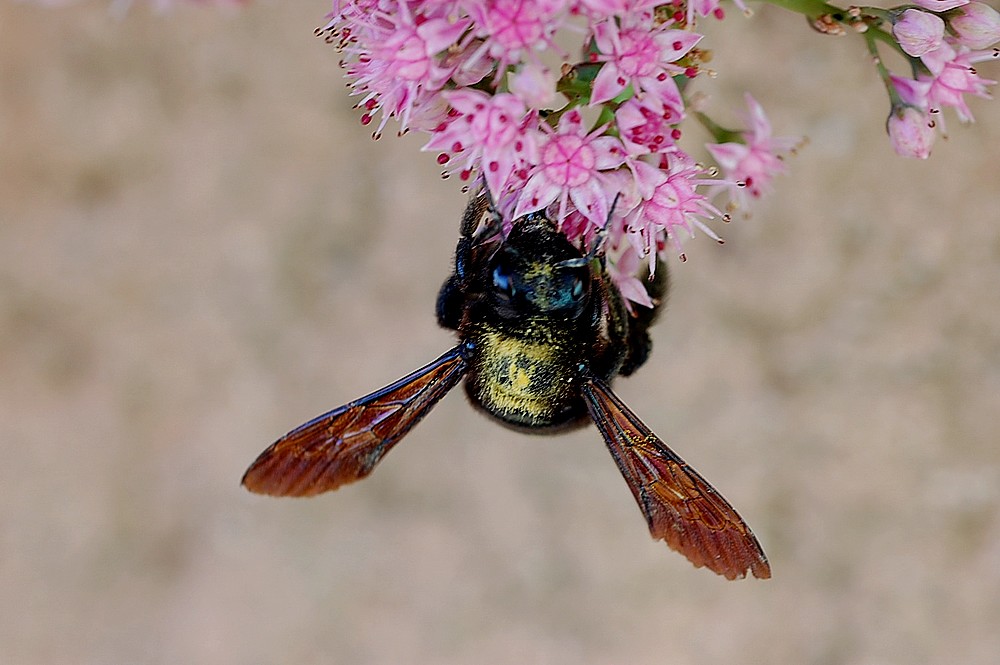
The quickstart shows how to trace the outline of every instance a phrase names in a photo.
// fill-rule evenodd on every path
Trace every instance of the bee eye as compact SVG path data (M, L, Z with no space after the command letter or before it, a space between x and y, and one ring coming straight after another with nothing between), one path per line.
M494 285L499 292L507 296L513 296L514 292L514 286L510 269L506 262L501 260L494 268L492 275L492 280Z
M579 305L587 298L590 288L590 273L588 269L584 268L578 268L570 271L565 275L563 285L564 293L568 294L570 299L575 305Z

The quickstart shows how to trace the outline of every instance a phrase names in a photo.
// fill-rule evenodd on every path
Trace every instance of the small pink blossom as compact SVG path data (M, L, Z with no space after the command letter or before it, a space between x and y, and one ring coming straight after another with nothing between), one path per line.
M604 62L594 81L590 104L596 105L613 99L631 85L637 95L650 91L665 100L680 95L671 76L684 72L683 68L671 64L683 57L702 39L701 35L685 30L670 29L668 23L656 27L640 24L619 26L615 20L606 20L594 26L594 41L600 52L595 61Z
M622 141L629 153L636 156L649 153L660 153L672 148L680 134L676 126L683 118L683 102L678 94L674 105L665 105L659 98L648 96L641 99L635 98L629 99L619 107L616 113L616 120Z
M972 2L956 10L956 15L949 18L948 24L954 32L959 43L973 50L988 49L1000 40L1000 14L994 8L979 2Z
M539 64L529 62L524 64L517 72L511 72L508 76L510 91L519 97L528 107L536 109L551 108L556 99L556 77L550 69Z
M892 147L898 155L911 158L925 159L929 157L935 137L935 125L930 119L927 112L911 106L904 106L892 111L887 120L887 130Z
M454 110L445 126L438 128L424 149L432 151L443 151L439 162L445 164L455 158L456 164L447 168L448 173L461 167L465 178L479 169L495 199L499 197L516 171L526 169L526 165L536 159L536 117L533 112L529 113L524 104L516 95L503 93L492 96L474 89L463 89L441 93Z
M555 130L550 130L539 146L539 159L519 196L515 217L545 208L559 199L557 221L561 222L567 215L567 204L571 201L577 210L595 225L602 226L607 220L610 203L610 191L604 185L602 171L618 168L624 163L626 153L619 139L603 134L605 128L601 127L588 134L578 109L573 109L562 116Z
M616 261L609 263L608 270L612 280L625 300L626 307L632 312L631 302L648 308L652 308L654 304L649 295L644 284L637 274L640 263L640 258L639 250L633 245L627 243L624 249Z
M981 78L973 65L978 62L993 58L993 53L969 51L963 47L956 49L946 43L938 48L923 55L921 59L931 73L930 86L926 95L931 108L949 106L955 108L960 120L971 123L974 119L963 95L968 94L990 99L987 86L994 85L996 81Z
M473 39L462 45L451 47L444 53L441 64L452 71L451 82L459 88L470 87L482 81L492 72L495 64L490 59L481 57L482 41Z
M892 31L903 51L912 56L917 57L937 48L941 45L944 35L945 25L943 20L935 14L914 9L907 9L902 14L899 19L892 27Z
M696 191L699 186L716 185L717 181L702 177L708 173L684 153L678 150L663 156L662 168L657 168L644 162L636 162L636 181L643 200L625 217L625 224L630 240L641 254L649 257L650 273L655 269L655 258L663 238L681 253L681 235L693 237L696 228L718 242L722 241L700 218L710 219L724 216L703 194Z
M923 80L919 80L892 75L890 78L896 92L904 104L926 111L929 107L928 94L931 83L929 79L925 77Z
M773 137L771 125L759 103L751 95L745 94L745 101L749 111L745 118L747 128L743 133L744 143L731 142L719 144L707 144L707 148L721 168L726 178L741 184L733 191L732 202L736 207L745 208L749 202L747 196L759 198L770 191L773 177L786 171L780 155L793 149L800 139L790 137Z
M483 40L482 53L497 63L498 74L506 71L507 67L522 60L537 50L554 47L553 35L562 25L567 8L567 1L561 0L457 0L456 4L466 10L471 18L475 36Z
M367 23L357 25L358 32L366 33L365 46L357 42L344 49L358 58L345 65L348 76L353 78L354 94L365 95L359 106L364 106L367 112L363 122L379 109L383 109L383 118L375 133L379 135L389 117L399 117L401 132L407 129L414 109L429 101L429 97L439 91L450 77L453 69L443 66L435 56L452 45L468 26L468 21L454 21L444 18L410 13L407 2L399 2L397 12L372 14Z

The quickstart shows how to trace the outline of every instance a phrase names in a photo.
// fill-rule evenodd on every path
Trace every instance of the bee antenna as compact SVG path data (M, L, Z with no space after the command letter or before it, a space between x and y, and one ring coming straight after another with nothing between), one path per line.
M619 192L616 195L609 210L608 217L606 221L605 228L610 222L611 218L618 203L623 193Z
M500 229L502 226L502 217L499 208L485 179L483 177L482 186L482 194L486 197L488 205L488 211L492 219L490 226L496 229Z
M588 256L569 259L559 262L556 265L561 268L573 268L584 267L588 265L592 258L589 254Z
M593 245L585 258L588 262L603 257L604 246L607 238L608 230L614 211L622 195L620 191L616 195L609 210L607 218L604 227L598 228L595 234L595 240Z

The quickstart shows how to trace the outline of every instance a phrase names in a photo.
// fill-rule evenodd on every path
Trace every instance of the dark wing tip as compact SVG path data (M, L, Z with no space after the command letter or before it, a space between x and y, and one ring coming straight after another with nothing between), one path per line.
M769 579L771 575L770 565L756 538L748 531L744 531L731 524L721 529L713 529L700 522L692 521L680 523L673 521L667 524L657 522L650 525L650 532L654 539L662 540L672 549L683 555L697 568L706 568L729 580L742 579L749 573L759 579Z
M340 485L330 481L334 480L315 464L310 464L293 454L282 454L282 450L272 447L263 453L246 471L241 480L241 485L253 493L271 496L309 497L335 488Z
M251 492L273 496L307 497L333 490L367 476L382 458L465 374L466 364L461 347L454 347L434 361L383 388L311 420L285 435L262 453L244 473L240 483Z
M704 567L731 580L745 577L749 572L758 579L768 579L771 575L770 566L758 541L739 514L708 482L664 444L603 382L592 379L582 386L589 410L646 519L652 538L666 542L669 547L683 555L696 567Z

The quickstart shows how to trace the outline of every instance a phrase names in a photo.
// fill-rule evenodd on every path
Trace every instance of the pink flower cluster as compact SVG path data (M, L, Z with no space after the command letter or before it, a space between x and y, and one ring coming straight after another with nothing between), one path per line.
M944 122L940 112L945 107L953 108L962 122L972 122L973 117L964 96L969 95L990 98L986 88L997 82L980 76L974 65L979 62L998 58L1000 51L992 47L1000 41L1000 13L987 5L967 0L915 0L921 9L911 7L892 12L892 33L902 51L910 58L916 75L912 77L890 76L893 105L887 124L890 141L898 154L909 157L925 158L929 156L938 127L944 131Z
M789 140L773 138L760 106L750 98L750 126L746 132L726 132L728 143L711 147L726 179L712 178L716 170L699 165L679 147L680 125L689 113L684 91L700 71L702 36L692 29L695 16L723 16L717 0L666 4L661 0L336 0L327 25L320 29L344 53L343 65L363 113L361 122L374 125L374 136L380 136L390 118L398 122L400 133L416 129L431 135L425 149L436 153L445 173L467 181L483 181L507 220L545 209L571 239L587 243L602 229L618 262L616 270L625 293L639 303L646 297L625 266L635 267L642 256L654 267L656 254L700 230L717 239L704 221L725 216L709 199L708 188L728 189L736 205L764 192L773 175L783 170L777 154L792 147ZM577 54L566 53L560 44L578 43Z

